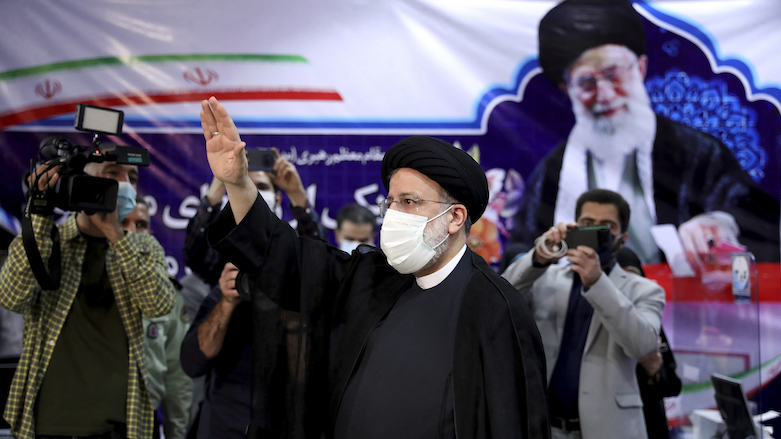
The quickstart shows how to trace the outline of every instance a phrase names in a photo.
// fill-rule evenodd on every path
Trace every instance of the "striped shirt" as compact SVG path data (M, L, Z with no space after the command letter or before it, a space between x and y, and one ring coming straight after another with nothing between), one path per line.
M25 322L22 355L12 383L4 417L10 423L12 434L18 439L35 439L34 404L62 328L80 285L81 267L87 243L80 234L74 214L59 227L62 262L62 276L59 291L41 290L31 270L20 235L10 244L8 258L0 273L0 306L24 315ZM129 368L127 402L127 435L129 439L152 437L153 414L145 382L147 378L142 323L142 314L152 317L169 313L172 307L175 291L167 275L163 249L153 236L129 233L109 247L106 256L106 268L119 312L128 337L129 351ZM54 226L52 216L33 215L33 228L40 253L45 264L52 252L51 228Z

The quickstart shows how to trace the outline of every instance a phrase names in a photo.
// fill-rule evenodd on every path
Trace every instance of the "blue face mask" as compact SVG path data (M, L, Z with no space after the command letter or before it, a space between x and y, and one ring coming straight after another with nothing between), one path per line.
M342 240L339 246L340 250L341 250L348 253L352 253L352 251L356 249L362 242L350 240Z
M134 187L128 182L118 182L119 184L117 196L117 208L119 221L121 222L136 208L136 199L137 193Z

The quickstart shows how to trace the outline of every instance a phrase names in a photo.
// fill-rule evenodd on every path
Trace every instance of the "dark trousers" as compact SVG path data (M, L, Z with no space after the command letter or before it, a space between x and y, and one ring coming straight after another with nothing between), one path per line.
M115 426L114 430L104 433L95 435L83 436L50 435L36 435L36 439L127 439L126 428L125 424Z

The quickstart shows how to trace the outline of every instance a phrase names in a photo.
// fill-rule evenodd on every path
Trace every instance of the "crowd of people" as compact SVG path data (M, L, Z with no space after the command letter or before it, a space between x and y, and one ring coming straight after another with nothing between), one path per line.
M23 347L4 416L17 438L140 438L164 436L168 438L319 437L540 437L604 437L610 430L632 438L645 424L639 388L674 379L674 367L664 367L658 344L664 293L657 285L622 269L616 258L628 239L629 205L615 192L598 189L585 192L577 202L575 224L558 223L539 237L545 248L559 246L571 226L607 225L613 238L607 248L576 247L556 256L532 248L500 275L466 246L469 229L487 207L488 189L484 170L465 152L439 139L414 135L387 150L380 175L389 195L379 206L383 218L379 249L375 247L378 220L369 208L351 203L338 212L334 246L310 206L297 168L278 154L273 172L247 172L244 144L224 107L214 98L203 102L202 119L214 178L187 230L184 256L193 273L177 281L166 274L162 249L153 236L147 203L135 191L140 173L135 166L106 162L88 165L87 174L119 181L126 189L113 213L76 214L57 226L50 215L33 215L32 229L43 259L50 258L58 244L62 258L62 278L56 291L39 288L21 236L12 242L0 278L0 305L25 317ZM44 191L57 182L59 170L42 165L28 180ZM297 229L276 216L284 191ZM564 256L570 265L554 264Z
M153 236L148 205L135 191L139 176L138 167L107 162L87 165L86 174L116 180L131 191L118 199L116 212L90 215L80 211L61 225L54 225L50 215L33 215L35 239L44 259L51 257L53 244L62 242L62 277L58 291L42 291L28 261L21 236L11 242L8 254L4 250L1 280L3 323L2 358L7 365L17 362L18 378L11 384L10 375L4 376L3 403L7 403L6 417L16 437L161 437L245 437L251 416L251 379L252 319L249 301L242 300L235 289L236 266L208 245L206 228L219 214L225 192L225 184L214 178L196 215L188 223L184 257L193 272L179 280L166 275L162 249ZM258 193L273 211L281 204L284 191L299 235L318 240L327 240L327 233L307 201L304 187L294 166L278 154L274 172L249 172ZM375 245L377 217L369 208L351 203L338 212L335 244L349 253L362 244ZM59 169L42 165L28 180L44 191L55 187ZM286 330L293 335L301 323L293 312L284 314ZM23 315L36 333L25 332L23 350ZM61 237L51 238L54 228Z
M441 139L411 136L390 147L383 158L380 176L388 196L379 205L382 227L372 210L353 203L338 212L334 243L330 243L294 165L277 154L273 172L248 171L244 143L226 108L214 97L201 103L201 117L212 181L187 229L184 258L192 273L180 279L168 278L163 252L150 227L148 206L136 193L139 172L135 166L106 162L87 165L86 173L120 182L117 210L91 215L80 211L56 226L50 215L32 215L31 229L43 260L61 257L61 280L55 289L41 289L21 235L12 242L0 276L0 306L24 317L23 341L4 416L16 438L146 438L164 436L168 438L545 438L660 438L669 435L662 398L678 394L682 386L661 324L666 292L643 275L642 264L662 259L647 230L657 222L680 224L686 247L701 254L704 233L735 244L739 234L757 254L779 250L765 239L766 218L778 219L778 203L769 202L718 140L652 114L641 82L647 68L642 23L629 2L566 0L550 11L540 23L540 64L545 75L570 96L577 122L570 135L534 172L516 221L515 249L522 249L497 272L467 246L470 229L487 208L489 193L485 172L471 156ZM598 245L565 245L573 227L606 230L606 240ZM720 180L703 186L725 192L697 195L681 186L693 182L670 164ZM44 192L58 182L58 168L42 165L27 181ZM279 218L284 192L296 228Z

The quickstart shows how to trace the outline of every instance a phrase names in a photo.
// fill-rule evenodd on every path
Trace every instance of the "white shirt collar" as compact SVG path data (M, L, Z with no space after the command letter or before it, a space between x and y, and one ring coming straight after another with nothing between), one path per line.
M419 287L424 290L432 288L438 285L448 277L453 271L462 258L466 251L467 246L465 243L459 252L459 253L448 262L445 266L433 273L420 277L416 277L416 281Z

